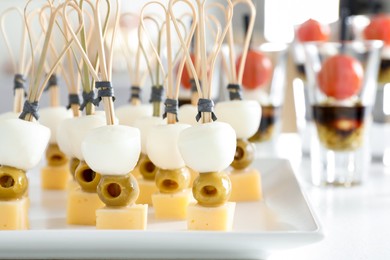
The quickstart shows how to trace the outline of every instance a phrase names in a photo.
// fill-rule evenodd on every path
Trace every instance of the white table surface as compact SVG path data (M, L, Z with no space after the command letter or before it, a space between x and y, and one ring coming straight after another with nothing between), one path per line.
M297 177L312 206L322 225L326 237L320 242L291 250L275 252L270 256L269 260L287 259L292 260L297 259L301 260L310 259L323 260L354 259L390 259L390 167L386 168L381 163L373 162L361 185L349 188L337 187L314 187L308 181L310 158L300 156L299 140L295 134L283 134L278 143L278 150L279 156L289 159L294 166Z

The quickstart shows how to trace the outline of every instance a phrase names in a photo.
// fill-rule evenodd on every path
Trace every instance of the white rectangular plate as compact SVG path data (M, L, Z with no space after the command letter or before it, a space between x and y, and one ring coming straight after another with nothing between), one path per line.
M66 191L40 191L38 170L30 173L30 193L31 205L30 220L31 230L25 231L8 231L0 232L0 258L87 258L91 259L104 258L148 259L161 258L167 259L188 258L197 259L201 258L216 259L259 259L267 256L270 252L281 249L293 248L321 240L323 236L320 226L299 186L288 160L272 158L268 159L257 159L253 166L261 171L264 200L259 202L237 203L233 231L227 232L187 231L185 221L166 222L154 220L152 208L149 214L147 231L107 231L95 230L94 227L70 226L66 224Z

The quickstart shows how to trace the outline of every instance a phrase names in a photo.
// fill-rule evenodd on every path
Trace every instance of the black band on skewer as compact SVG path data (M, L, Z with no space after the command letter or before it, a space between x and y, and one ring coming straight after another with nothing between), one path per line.
M142 89L138 86L131 86L130 91L131 92L130 101L134 99L142 100L141 99L141 95Z
M20 114L19 118L24 120L27 115L30 114L37 120L39 119L39 113L38 115L39 105L37 101L31 102L30 103L27 99L24 103L23 109L21 114Z
M45 89L45 91L47 91L52 87L58 86L58 78L56 74L52 74L49 79L48 83Z
M15 96L15 91L18 89L23 89L25 90L26 77L25 79L24 75L20 74L15 74L14 79L14 94ZM27 96L26 90L25 92L24 90L25 94L23 95Z
M202 116L201 112L210 112L212 117L212 120L215 121L218 119L214 113L214 103L211 99L207 99L199 98L198 103L198 113L196 117L196 120L199 121Z
M68 97L68 104L67 109L70 109L72 105L80 105L80 99L78 94L69 94Z
M178 123L178 116L177 118L178 112L178 101L177 99L173 99L167 98L165 101L165 111L163 115L163 119L165 119L166 118L168 113L173 114L175 114L176 120Z
M195 79L190 79L189 82L190 80L191 89L191 93L197 93L198 91L196 84L196 83ZM201 81L199 81L200 88L202 86L201 83Z
M88 93L84 91L82 93L83 101L80 106L80 111L83 111L87 104L91 103L96 106L95 94L92 90Z
M25 88L26 78L21 74L15 74L14 79L14 89L23 89Z
M94 102L94 103L98 107L103 97L112 97L112 100L115 101L114 91L112 86L111 82L107 81L100 81L95 83L95 87L98 91L97 97Z
M228 84L227 88L229 93L229 99L232 100L242 100L242 95L241 86L238 84Z
M152 86L151 92L151 96L149 102L151 103L158 102L162 102L163 99L164 89L162 86Z

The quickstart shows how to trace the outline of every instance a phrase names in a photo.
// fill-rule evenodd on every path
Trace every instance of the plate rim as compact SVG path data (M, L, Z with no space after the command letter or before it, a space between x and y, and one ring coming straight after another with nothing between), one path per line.
M37 234L51 239L48 244L53 245L62 241L61 239L53 239L56 237L61 237L61 235L69 236L77 232L78 236L104 240L105 237L112 235L118 235L122 238L126 238L130 240L135 237L142 241L151 236L156 237L169 236L192 241L198 239L206 235L212 239L222 237L230 242L238 239L253 238L247 247L254 249L253 254L255 251L255 245L262 242L267 237L278 237L282 236L289 241L289 237L300 238L292 241L290 249L314 243L321 241L324 237L323 227L309 200L298 179L296 169L293 168L289 160L281 158L271 158L279 163L283 162L288 168L291 175L308 210L316 228L312 230L266 231L231 231L227 232L223 231L200 231L174 230L170 231L148 230L97 230L92 227L89 229L77 229L77 226L72 225L70 229L35 229L23 231L5 231L0 232L0 259L5 253L7 257L20 257L20 254L28 257L33 249L27 250L22 250L9 252L16 249L12 247L12 242L18 241L23 242L31 242L35 238L32 236ZM260 247L256 252L267 253L268 250L264 250ZM34 257L45 257L44 251L41 256L35 252ZM268 158L257 158L256 160L262 161L269 160ZM279 249L286 249L290 247L284 246ZM277 246L269 250L273 252L274 251ZM203 250L204 252L212 252L212 250ZM54 257L51 254L47 258ZM147 252L144 257L148 258ZM63 248L65 251L70 248ZM89 257L94 257L92 253ZM75 242L80 241L76 238ZM64 256L69 257L69 255ZM129 257L129 255L124 256Z

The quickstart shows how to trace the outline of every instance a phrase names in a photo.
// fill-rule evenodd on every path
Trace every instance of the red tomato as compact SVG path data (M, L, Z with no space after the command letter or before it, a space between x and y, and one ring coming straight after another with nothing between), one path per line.
M372 18L369 25L364 29L363 34L366 39L371 40L383 40L385 45L390 45L390 16L388 15L381 14Z
M266 55L259 51L251 50L250 48L246 59L243 77L242 84L244 88L250 89L254 89L259 88L266 85L269 81L271 77L272 71L272 63L270 59ZM236 65L236 69L238 74L241 61L241 55L237 60Z
M342 54L340 54L331 57L324 61L323 65L317 76L318 76L318 80L319 86L322 92L329 96L339 100L345 99L350 97L356 94L360 91L363 79L363 68L361 64L357 60L350 56Z
M301 24L297 30L297 37L300 42L317 41L326 41L329 39L330 31L330 26L321 24L317 21L312 19L310 19L305 22Z
M191 89L191 85L190 80L191 80L190 76L188 72L187 65L185 65L183 71L181 78L181 82L182 86L186 89ZM194 64L195 57L194 54L191 54L191 59ZM195 67L195 64L194 65Z

